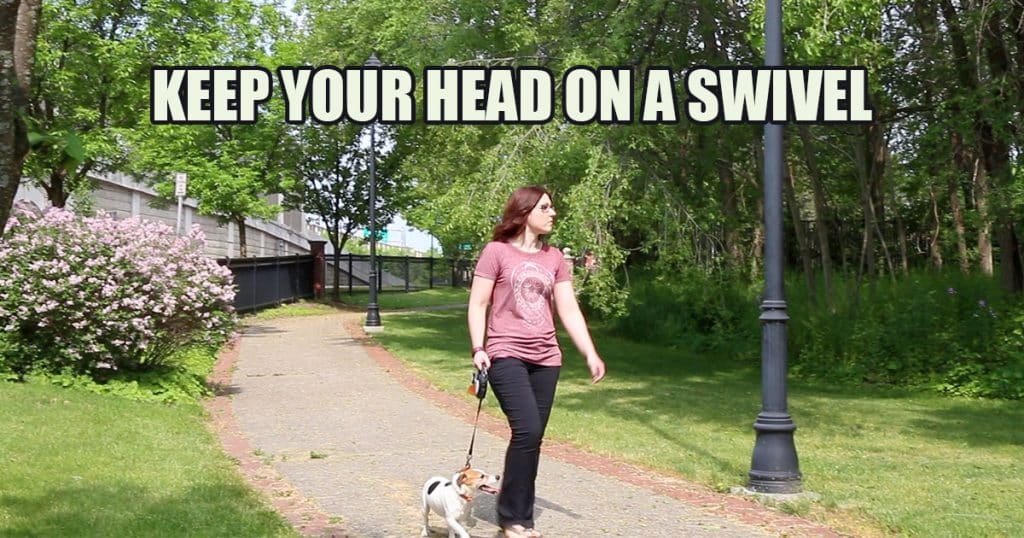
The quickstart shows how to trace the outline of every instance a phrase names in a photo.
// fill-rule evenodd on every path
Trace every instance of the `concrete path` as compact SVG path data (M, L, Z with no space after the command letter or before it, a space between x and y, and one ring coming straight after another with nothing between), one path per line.
M432 475L450 475L462 465L472 430L474 399L441 395L414 376L385 351L367 344L357 328L359 313L253 322L243 332L231 385L231 406L238 429L247 439L253 453L275 469L301 496L313 502L349 535L371 537L416 537L421 529L420 491L425 480ZM702 491L691 484L679 489L658 478L623 479L628 468L546 441L537 486L536 526L550 538L605 536L635 537L833 535L828 529L769 510L745 499ZM501 472L508 427L491 417L482 417L482 431L478 431L473 464L490 472ZM496 537L494 498L483 494L477 501L478 524L470 530L473 537ZM443 520L431 515L432 536L448 536ZM630 477L644 472L627 471Z

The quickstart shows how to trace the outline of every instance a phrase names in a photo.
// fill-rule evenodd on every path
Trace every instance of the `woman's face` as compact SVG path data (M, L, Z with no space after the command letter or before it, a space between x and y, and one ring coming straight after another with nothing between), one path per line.
M548 195L543 194L532 210L527 219L527 225L536 235L545 235L550 234L553 228L556 213L551 200Z

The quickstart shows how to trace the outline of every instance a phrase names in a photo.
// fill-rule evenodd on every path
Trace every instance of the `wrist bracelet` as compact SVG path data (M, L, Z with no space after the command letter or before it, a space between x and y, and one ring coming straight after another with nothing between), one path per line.
M473 346L471 350L471 357L475 357L476 353L480 351L484 351L486 349L482 346Z

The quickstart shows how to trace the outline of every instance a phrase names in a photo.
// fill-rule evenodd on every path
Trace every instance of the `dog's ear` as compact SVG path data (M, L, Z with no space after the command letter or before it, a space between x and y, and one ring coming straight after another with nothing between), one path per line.
M465 482L467 475L467 471L471 470L471 466L467 465L459 470L456 475L457 479L455 480L457 485L460 486Z

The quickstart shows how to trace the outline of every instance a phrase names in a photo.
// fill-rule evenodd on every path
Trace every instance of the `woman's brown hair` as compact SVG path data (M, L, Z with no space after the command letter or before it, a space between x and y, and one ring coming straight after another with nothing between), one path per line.
M542 197L547 194L551 198L550 193L544 188L540 186L525 186L517 189L509 198L505 207L501 222L495 227L492 240L505 242L515 237L521 233L525 226L529 215Z

